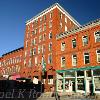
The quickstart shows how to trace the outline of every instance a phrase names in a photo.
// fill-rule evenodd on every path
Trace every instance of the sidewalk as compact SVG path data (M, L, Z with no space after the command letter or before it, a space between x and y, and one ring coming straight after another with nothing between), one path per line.
M75 95L76 94L72 95L64 95L66 94L60 95L60 99L56 99L55 97L52 97L52 92L46 92L48 93L44 93L36 100L100 100L100 99L95 99L95 97L94 96L90 96L78 95L77 94Z

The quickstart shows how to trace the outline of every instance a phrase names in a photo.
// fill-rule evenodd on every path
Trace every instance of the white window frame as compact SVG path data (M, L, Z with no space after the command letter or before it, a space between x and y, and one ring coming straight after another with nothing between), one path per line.
M50 42L49 45L49 51L52 51L52 42Z
M77 66L77 55L75 54L72 55L72 66ZM74 55L76 56L74 59ZM76 60L74 61L74 60ZM76 62L74 63L74 62ZM75 64L76 63L76 64Z
M48 64L53 64L52 63L52 53L48 54ZM49 58L51 54L51 63L50 63Z
M100 53L98 53L97 52L99 50L100 50L99 48L98 50L97 50L96 50L97 61L99 64L100 62L99 60L98 62L98 54L100 55Z
M61 59L61 67L65 67L66 65L66 57L64 56L62 56ZM65 64L62 63L63 62L62 58L64 57L65 59Z
M46 52L45 51L45 44L43 44L42 47L42 53Z
M48 79L48 84L53 84L53 79Z
M76 48L77 46L77 41L76 43L76 47L73 46L74 43L73 40L76 40L76 38L73 38L72 40L72 48Z
M65 31L68 31L66 24L65 26Z
M48 84L53 84L53 78L48 78ZM49 75L52 76L54 75Z
M52 20L50 20L49 23L49 28L53 27L52 26Z
M42 26L40 26L39 29L39 33L43 32L42 31Z
M53 14L52 10L50 13L50 18L52 18Z
M67 23L67 17L65 17L65 23Z
M60 19L62 19L62 14L63 16L62 12L59 12Z
M96 31L95 33L94 31L95 43L98 42L100 42L100 41L97 41L97 38L95 34L98 32L100 32L100 31Z
M63 26L61 21L60 24L60 28L64 27Z
M49 39L52 39L52 32L50 32L49 35Z
M34 59L35 61L34 60L36 66L38 63L38 59L37 55Z
M35 48L33 48L33 54L34 55L36 55L36 51L34 51L35 50L37 49Z
M85 35L84 36L82 36L83 47L84 46L88 45L88 37L89 36ZM87 37L87 44L85 44L84 39L85 36Z
M43 41L47 40L46 39L46 33L44 33L43 36ZM45 35L45 36L44 37L44 35Z
M41 34L39 37L39 44L41 42L43 38Z
M61 44L61 51L65 51L66 45L65 41L64 43L63 41Z
M44 23L43 27L43 31L47 30L46 29L46 23Z
M25 51L25 58L27 55L27 51Z
M41 50L41 46L39 44L38 49L38 54L40 54Z
M90 53L89 52L85 52L83 53L84 57L84 64L89 64L90 62ZM85 63L85 53L88 53L89 55L89 63Z

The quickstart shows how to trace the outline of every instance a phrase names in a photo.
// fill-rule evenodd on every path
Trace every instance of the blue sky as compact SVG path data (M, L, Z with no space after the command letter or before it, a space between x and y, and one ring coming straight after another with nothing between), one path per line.
M1 55L13 50L23 46L24 44L25 25L25 23L26 21L42 11L53 4L57 2L58 3L68 12L70 13L70 15L74 17L81 25L89 22L90 21L97 19L100 17L100 0L0 0L0 57Z

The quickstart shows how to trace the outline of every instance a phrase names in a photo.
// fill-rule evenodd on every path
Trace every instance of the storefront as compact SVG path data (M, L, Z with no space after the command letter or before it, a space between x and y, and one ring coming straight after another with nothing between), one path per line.
M86 95L92 93L92 94L95 93L100 93L100 66L89 66L91 67L80 68L76 68L65 70L57 70L56 73L56 91L61 92L76 93L74 92L84 93Z

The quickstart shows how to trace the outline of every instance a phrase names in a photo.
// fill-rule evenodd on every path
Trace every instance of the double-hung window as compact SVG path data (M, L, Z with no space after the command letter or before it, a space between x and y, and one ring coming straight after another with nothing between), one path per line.
M98 32L95 32L95 42L100 42L100 31L96 31Z
M90 60L89 53L84 53L84 64L86 64L90 63Z

